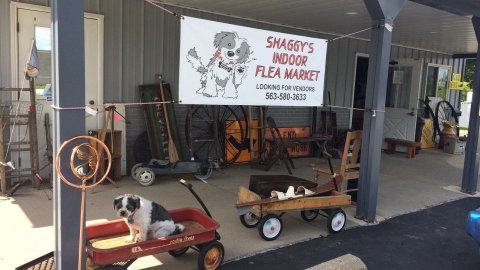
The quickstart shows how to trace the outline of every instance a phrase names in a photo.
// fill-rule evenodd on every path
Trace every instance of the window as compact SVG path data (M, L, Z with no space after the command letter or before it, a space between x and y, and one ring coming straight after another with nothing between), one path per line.
M450 76L450 72L451 68L449 66L445 66L429 64L428 63L426 75L425 92L427 97L438 97L443 99L447 99L447 93L449 80Z
M51 29L47 27L35 26L35 38L37 49L38 54L39 66L40 73L36 80L36 92L37 98L45 98L50 101L52 96L51 87L51 83L52 79L51 72L52 67L51 62Z

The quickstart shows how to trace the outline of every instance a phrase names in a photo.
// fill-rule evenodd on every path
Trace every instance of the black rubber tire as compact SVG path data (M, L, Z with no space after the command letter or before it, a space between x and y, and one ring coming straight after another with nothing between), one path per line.
M213 270L218 269L221 265L223 261L224 257L224 248L222 244L218 241L213 241L202 246L199 252L198 261L198 270Z
M314 209L312 210L305 210L301 211L301 215L302 219L308 222L310 222L314 220L318 217L319 211L318 209Z
M142 163L138 163L133 166L132 165L131 172L131 176L134 181L137 181L137 175L140 168L144 166L144 164Z
M263 217L262 218L258 226L258 231L260 235L264 240L268 241L272 241L276 239L280 236L283 229L283 223L281 219L278 215L272 214L268 214ZM268 231L270 231L273 233L268 233ZM270 226L270 228L267 227Z
M188 251L189 247L183 247L185 248L181 248L169 251L168 252L171 256L175 257L179 257L183 255Z
M329 214L327 222L327 227L329 232L333 234L335 234L341 232L344 228L346 224L346 215L344 211L340 209L333 209Z
M250 212L246 213L248 214L240 215L240 220L242 224L243 225L247 228L252 228L256 227L259 223L260 222L260 218L254 215L254 214Z

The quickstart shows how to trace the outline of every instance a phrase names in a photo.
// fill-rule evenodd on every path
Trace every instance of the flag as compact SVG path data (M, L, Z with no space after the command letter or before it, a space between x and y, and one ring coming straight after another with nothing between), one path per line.
M39 65L37 48L35 39L33 39L29 57L25 68L25 74L27 78L34 78L38 76L39 74Z

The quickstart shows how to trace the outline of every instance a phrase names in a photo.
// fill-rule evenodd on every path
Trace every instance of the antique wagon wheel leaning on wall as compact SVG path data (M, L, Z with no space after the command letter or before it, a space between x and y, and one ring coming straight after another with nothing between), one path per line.
M242 150L248 148L248 142L246 142L248 127L247 115L243 106L225 106L203 105L190 105L187 111L187 115L185 123L185 134L190 156L202 160L218 160L221 166L226 166L235 162Z
M459 135L458 122L459 124L457 113L449 101L439 101L435 109L435 125L438 127L439 131L437 138L437 143L442 144L444 140L441 140L442 132L446 127L445 124L449 128L453 128L453 131L456 137ZM443 145L440 146L443 148Z
M82 248L83 235L85 223L85 197L87 188L92 188L96 186L106 179L111 167L111 160L112 160L110 152L106 145L100 140L94 137L82 135L68 140L62 144L57 153L55 163L55 168L60 179L66 184L77 189L81 189L82 192L80 208L80 224L78 250L78 269L81 269L82 260L84 252ZM61 168L61 157L64 152L69 150L71 149L69 164L70 171L73 175L68 178L63 174L68 168ZM88 182L89 180L97 178L100 162L106 162L107 166L103 175L100 176L98 181Z

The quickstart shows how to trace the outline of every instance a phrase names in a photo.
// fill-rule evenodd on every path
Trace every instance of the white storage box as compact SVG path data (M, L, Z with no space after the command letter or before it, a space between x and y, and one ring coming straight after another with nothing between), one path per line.
M453 137L447 136L443 138L445 138L444 147L444 152L451 154L464 154L466 145L466 141L463 141L456 137Z

